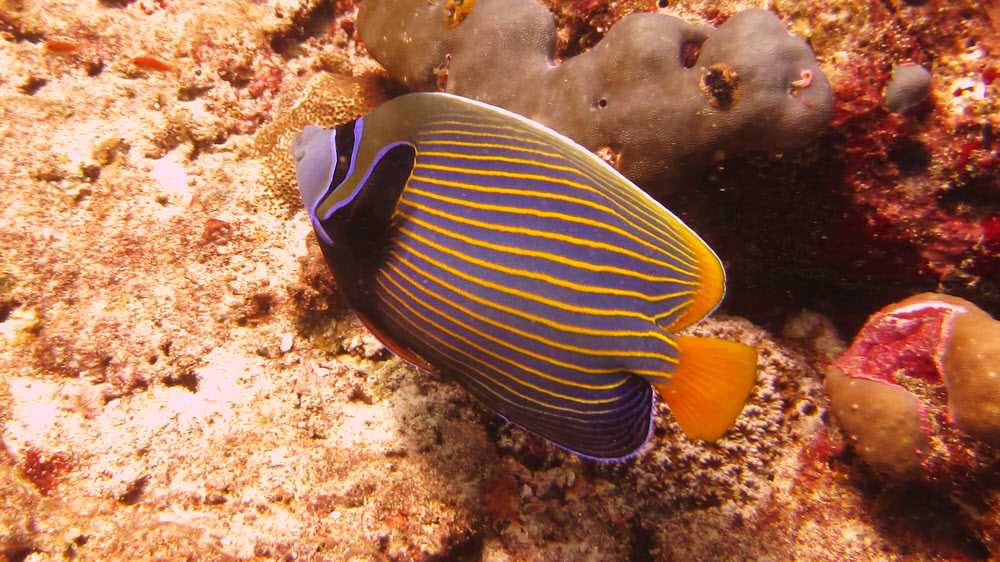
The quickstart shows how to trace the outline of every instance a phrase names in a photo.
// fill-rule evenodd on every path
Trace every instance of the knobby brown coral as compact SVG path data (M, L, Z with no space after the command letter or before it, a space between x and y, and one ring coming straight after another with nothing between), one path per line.
M948 482L950 486L997 461L998 454L990 445L1000 445L1000 323L965 299L927 292L886 307L871 317L850 347L829 369L826 384L835 416L854 443L861 457L879 471L903 479Z
M779 19L767 11L754 9L738 13L716 29L656 13L633 14L620 20L591 50L557 64L554 58L557 31L549 10L533 0L478 0L457 24L444 6L422 0L365 0L357 17L358 31L368 50L394 77L413 90L443 90L506 108L549 126L607 158L629 178L648 190L663 194L684 177L699 172L723 153L750 150L782 150L802 147L829 123L832 104L831 89L808 44L792 35Z

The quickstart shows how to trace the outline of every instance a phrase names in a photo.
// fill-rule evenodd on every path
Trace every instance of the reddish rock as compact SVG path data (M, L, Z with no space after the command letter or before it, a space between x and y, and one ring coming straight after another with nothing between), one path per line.
M836 360L827 375L826 385L834 414L863 459L878 470L892 477L921 482L949 493L968 495L982 484L976 479L992 473L1000 461L1000 452L990 445L1000 444L1000 376L1000 323L966 300L939 294L922 294L888 306L872 316L847 351Z

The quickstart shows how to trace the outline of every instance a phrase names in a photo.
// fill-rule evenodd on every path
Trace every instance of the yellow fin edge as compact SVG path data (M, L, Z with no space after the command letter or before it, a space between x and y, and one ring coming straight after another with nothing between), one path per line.
M676 420L689 438L714 441L721 437L732 425L742 410L755 382L757 374L757 352L745 344L716 339L678 336L680 355L678 366L668 383L654 384Z
M688 247L693 249L695 253L695 259L699 272L698 286L691 301L684 312L671 324L663 327L667 332L675 333L698 322L710 314L717 307L724 297L726 280L724 268L718 256L696 235L689 230L685 236Z

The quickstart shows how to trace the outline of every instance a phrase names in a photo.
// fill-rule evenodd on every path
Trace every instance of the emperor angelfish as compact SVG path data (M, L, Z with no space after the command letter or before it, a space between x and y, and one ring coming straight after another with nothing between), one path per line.
M725 274L718 256L682 221L588 150L546 127L501 109L445 93L414 93L387 102L365 117L331 130L308 125L292 142L298 186L324 255L346 299L361 320L390 350L417 367L451 378L504 418L574 453L597 459L620 459L635 453L650 438L655 387L687 436L715 441L729 428L742 409L756 379L757 352L741 343L676 335L714 310L724 296Z

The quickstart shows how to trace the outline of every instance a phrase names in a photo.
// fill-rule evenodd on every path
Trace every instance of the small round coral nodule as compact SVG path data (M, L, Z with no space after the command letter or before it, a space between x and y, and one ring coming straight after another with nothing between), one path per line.
M881 473L904 480L953 485L972 477L1000 458L1000 440L1000 323L970 302L943 294L923 293L884 308L869 319L846 352L837 359L827 373L826 386L834 414L864 461Z
M929 70L922 66L914 64L904 64L894 68L891 75L886 84L884 92L885 103L888 110L893 113L902 113L917 106L927 98L931 91L931 74Z

